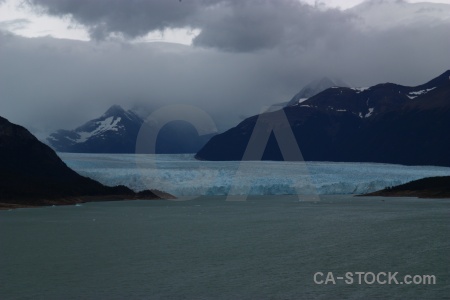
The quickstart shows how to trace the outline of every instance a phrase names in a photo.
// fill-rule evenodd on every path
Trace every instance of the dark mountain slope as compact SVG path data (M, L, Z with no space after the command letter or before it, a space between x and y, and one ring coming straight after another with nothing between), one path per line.
M284 108L291 129L305 160L325 161L375 162L415 165L433 165L450 166L450 93L450 70L440 76L423 85L415 87L407 87L389 83L381 84L365 89L340 88L336 87L330 88L297 105ZM256 123L258 116L254 116L245 120L235 127L211 139L197 154L197 159L212 160L241 160ZM272 137L267 145L263 159L272 160L282 160L281 152L276 150L278 142ZM264 121L279 127L278 112L264 114Z
M88 178L84 177L67 167L51 148L39 141L23 127L11 123L0 116L0 202L27 205L60 204L72 203L82 201L82 197L89 197L93 200L105 197L128 199L138 198L153 199L160 199L157 195L150 191L145 191L141 193L136 193L124 186L108 187Z

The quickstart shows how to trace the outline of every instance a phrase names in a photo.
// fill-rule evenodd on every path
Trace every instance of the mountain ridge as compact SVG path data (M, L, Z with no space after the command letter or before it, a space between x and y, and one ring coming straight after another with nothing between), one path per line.
M135 199L161 199L161 197L173 197L166 193L157 191L144 191L137 193L124 186L109 187L89 178L80 175L67 166L50 147L41 142L23 127L12 123L0 116L0 203L31 206L73 204L87 201Z
M113 105L101 116L89 121L73 130L59 130L51 134L47 139L48 144L56 150L62 152L85 153L135 153L136 149L136 143L139 132L144 121L141 117L131 110L125 110L119 105ZM208 141L211 135L199 136L195 128L189 123L182 121L172 121L161 128L158 134L155 152L159 154L164 154L195 153Z
M421 85L410 87L389 83L378 84L366 89L332 87L296 105L283 108L284 112L305 160L320 161L374 162L388 163L450 166L450 159L446 153L450 153L450 70ZM241 160L252 134L263 134L263 128L255 129L259 114L245 120L233 128L213 138L197 153L196 158L206 160ZM273 132L270 136L262 160L284 160ZM275 112L266 114L264 119L275 124L279 123Z
M334 78L332 79L326 76L312 81L306 85L289 101L288 100L287 106L291 106L296 105L321 92L327 89L335 86L338 87L350 87L346 83L339 79Z
M59 130L48 137L47 140L52 147L58 151L65 152L108 153L130 153L134 152L134 146L138 132L143 121L135 114L131 111L125 111L120 105L113 105L100 117L87 122L73 130Z

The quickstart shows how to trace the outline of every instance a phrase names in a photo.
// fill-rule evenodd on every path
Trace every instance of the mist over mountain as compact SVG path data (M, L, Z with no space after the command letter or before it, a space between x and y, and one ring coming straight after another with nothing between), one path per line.
M293 106L305 101L309 98L329 88L334 87L349 87L346 83L341 80L337 78L331 79L327 77L322 77L324 78L317 79L311 82L302 88L299 93L298 93L286 104L289 106Z

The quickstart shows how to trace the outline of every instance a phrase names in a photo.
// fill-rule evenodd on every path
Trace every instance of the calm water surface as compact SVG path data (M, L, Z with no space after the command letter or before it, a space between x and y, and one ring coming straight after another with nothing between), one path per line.
M243 202L227 202L224 197L205 197L187 201L138 201L93 203L77 206L37 208L0 212L0 299L302 299L450 299L450 200L360 198L327 195L317 202L299 202L297 198L286 196L254 196ZM437 285L349 285L339 281L334 285L315 285L312 275L319 271L342 276L347 272L399 272L399 276L410 274L432 274L437 276Z

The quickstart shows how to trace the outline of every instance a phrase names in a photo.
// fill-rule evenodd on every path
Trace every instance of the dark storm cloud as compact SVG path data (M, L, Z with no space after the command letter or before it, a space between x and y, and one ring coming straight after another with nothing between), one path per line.
M355 16L335 9L320 10L308 5L303 4L297 1L242 1L229 3L215 13L209 13L201 16L201 32L194 40L194 45L204 46L233 51L250 51L278 47L287 47L304 48L329 35L337 34L341 31L350 30Z
M145 35L151 31L172 28L192 27L201 29L201 33L194 40L195 45L217 48L232 51L249 51L272 48L281 44L289 44L304 47L325 35L336 33L349 27L354 16L338 10L320 10L295 0L279 0L275 1L267 0L217 0L211 1L191 0L179 1L175 0L151 1L131 0L127 1L91 0L27 0L33 5L43 8L48 13L54 15L70 15L76 21L86 26L94 39L103 39L111 34L121 34L126 37L132 38Z
M70 15L78 22L88 27L93 38L102 39L106 37L111 33L122 34L127 37L136 37L144 35L150 31L190 26L190 19L200 11L214 5L217 1L185 0L186 1L172 0L159 1L155 0L146 1L138 0L129 0L125 1L117 0L35 0L26 0L30 4L39 7L49 14L59 16L66 15Z
M119 104L128 108L140 103L156 107L172 104L190 104L201 108L216 117L221 128L231 126L239 120L235 113L250 115L259 112L260 107L255 107L255 102L268 105L280 92L280 86L274 83L273 63L262 63L265 59L259 55L238 55L174 44L157 43L143 44L133 44L109 42L95 43L54 39L49 37L29 39L7 34L0 34L0 43L2 47L0 58L0 111L2 115L28 127L37 127L43 130L54 130L58 128L72 128L80 123L99 116L112 104Z
M307 83L320 76L337 77L354 86L368 86L387 81L408 85L423 83L450 68L450 54L449 23L433 21L407 24L392 27L388 30L364 27L359 18L337 10L323 10L288 0L270 1L171 1L110 1L28 0L45 5L53 15L71 14L75 20L91 28L92 33L102 37L116 32L131 37L144 34L151 30L188 25L203 29L194 42L198 47L161 43L134 43L107 39L96 42L87 42L42 38L24 38L0 31L0 114L37 132L65 128L70 129L102 114L110 105L119 104L127 108L141 103L153 108L168 104L190 104L205 110L213 116L221 130L234 125L244 116L259 113L265 105L287 101Z
M155 107L171 104L190 104L205 110L213 116L221 130L236 124L241 116L259 113L264 106L289 100L305 84L317 77L326 75L338 77L354 86L367 86L387 81L410 85L422 83L450 68L450 43L447 24L426 27L399 28L394 30L367 33L354 31L317 41L298 51L277 48L251 53L236 53L164 43L131 44L108 41L97 43L54 39L49 37L31 39L0 32L1 53L0 58L0 115L26 126L36 133L63 128L70 129L102 114L110 105L119 104L129 108L139 103Z

